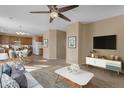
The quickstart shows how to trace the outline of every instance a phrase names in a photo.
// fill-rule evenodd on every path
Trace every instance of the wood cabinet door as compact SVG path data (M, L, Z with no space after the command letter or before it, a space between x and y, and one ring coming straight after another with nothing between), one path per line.
M21 40L21 44L24 45L32 45L32 38L30 38L22 37Z
M0 34L0 44L2 44L2 39Z
M9 42L11 43L9 44L14 44L15 42L16 40L17 42L17 37L14 36L10 36Z
M9 36L1 36L1 44L9 44Z
M17 41L21 41L21 44L24 45L32 45L32 38L28 37L22 37L14 36L10 36L0 35L0 44L14 44L16 40Z

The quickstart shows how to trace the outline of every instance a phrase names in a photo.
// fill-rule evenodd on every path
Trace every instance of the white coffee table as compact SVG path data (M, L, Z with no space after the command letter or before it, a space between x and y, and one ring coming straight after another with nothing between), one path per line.
M81 70L81 69L76 72L68 72L70 71L66 68L68 67L65 67L55 70L55 72L58 76L56 82L58 80L59 76L61 76L66 79L67 79L77 84L81 87L82 87L88 84L90 81L94 76L94 74L90 72L83 70Z

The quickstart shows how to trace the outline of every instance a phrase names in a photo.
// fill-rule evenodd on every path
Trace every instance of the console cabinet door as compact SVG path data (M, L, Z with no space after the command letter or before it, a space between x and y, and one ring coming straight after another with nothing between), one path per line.
M106 61L106 64L109 65L114 66L121 67L121 62L119 61Z
M86 57L86 64L90 65L94 65L94 58Z
M106 64L105 60L101 59L95 59L94 64L94 65L102 68L106 68Z

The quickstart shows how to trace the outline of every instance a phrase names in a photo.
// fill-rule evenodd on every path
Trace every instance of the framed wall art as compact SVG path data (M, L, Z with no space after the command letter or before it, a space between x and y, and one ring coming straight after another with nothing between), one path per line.
M76 36L69 36L68 39L68 48L76 48Z
M43 42L43 44L44 48L48 47L48 39L45 39Z

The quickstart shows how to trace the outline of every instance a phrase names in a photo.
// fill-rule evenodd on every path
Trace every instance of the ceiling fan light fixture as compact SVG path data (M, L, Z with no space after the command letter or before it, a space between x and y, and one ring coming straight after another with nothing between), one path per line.
M58 17L58 13L56 12L51 12L50 15L51 18L55 18Z
M79 6L80 5L70 5L58 8L57 5L47 5L47 6L49 9L49 11L33 11L29 13L38 13L36 14L42 13L46 13L44 14L49 13L50 21L49 19L50 24L55 18L59 17L65 20L70 22L71 20L67 17L63 15L65 14L62 14L62 13L70 10L75 8Z

